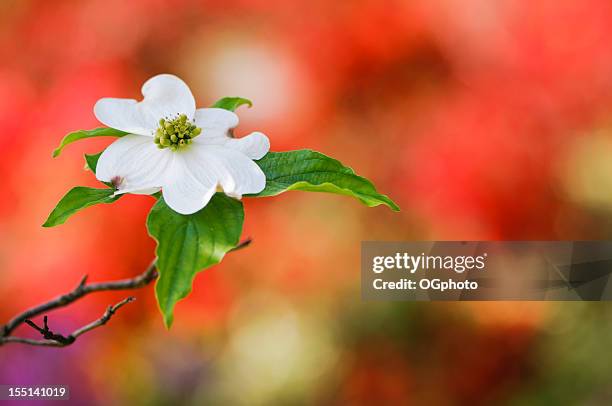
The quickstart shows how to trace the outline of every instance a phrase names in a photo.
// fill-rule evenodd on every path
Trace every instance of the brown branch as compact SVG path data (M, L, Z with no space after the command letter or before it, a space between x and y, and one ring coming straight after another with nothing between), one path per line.
M103 291L136 289L148 285L157 278L158 274L154 260L143 273L133 278L115 281L87 284L87 274L83 277L79 283L72 291L24 311L13 318L5 325L0 327L0 346L7 343L19 343L32 345L62 347L72 344L77 337L107 323L119 308L135 299L131 296L113 306L109 306L104 314L98 319L66 336L54 333L49 329L46 315L43 320L43 328L39 326L29 319L52 310L66 306L91 293ZM44 340L37 340L11 336L12 332L24 322L43 335ZM228 252L235 251L246 247L253 241L249 237Z
M64 347L73 344L79 336L107 323L119 308L126 304L135 300L135 297L129 297L112 306L109 306L103 315L98 319L76 330L68 336L64 336L53 332L49 329L48 324L47 316L44 316L44 326L40 327L30 320L26 318L25 323L29 325L40 333L45 338L42 340L37 340L19 337L6 337L2 339L1 343L19 343L40 346Z
M76 287L70 292L37 306L31 308L23 312L16 316L3 327L0 336L0 344L2 344L4 338L8 337L16 328L27 320L54 309L66 306L88 294L101 291L134 289L142 287L156 279L157 274L154 260L143 273L133 278L109 282L87 284L87 275L84 276Z
M143 273L133 278L109 282L87 284L87 274L83 277L77 286L70 292L39 305L26 310L15 317L0 329L0 346L7 343L19 343L33 345L62 347L72 344L77 337L107 323L118 309L135 299L132 297L127 298L113 306L109 306L102 317L66 336L54 333L49 329L46 315L43 320L44 324L42 328L29 319L54 309L66 306L91 293L102 291L136 289L147 285L157 278L158 275L154 260ZM19 337L10 337L11 333L22 323L26 323L41 334L45 340L36 340Z
M240 242L233 248L228 251L229 252L227 253L232 252L248 247L252 242L252 239L249 237L247 237L247 238Z

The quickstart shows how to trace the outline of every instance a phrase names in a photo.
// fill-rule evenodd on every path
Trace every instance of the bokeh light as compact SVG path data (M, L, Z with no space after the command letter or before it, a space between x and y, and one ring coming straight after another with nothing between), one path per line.
M135 276L152 260L155 245L143 226L152 198L132 195L113 204L89 208L60 227L45 230L40 226L58 199L72 186L97 184L83 168L83 153L100 152L110 140L94 139L71 145L57 160L50 155L62 136L72 130L99 126L91 110L98 97L139 97L140 85L154 73L173 72L188 81L201 107L225 95L252 98L253 108L241 107L238 136L258 129L270 136L273 150L312 148L337 158L368 178L403 208L398 214L381 207L370 209L341 196L292 192L275 198L245 199L245 235L255 239L250 248L228 255L223 263L197 275L192 295L177 305L173 329L164 330L151 286L134 293L138 297L107 325L62 350L13 346L0 347L0 384L69 384L74 404L409 404L608 404L612 321L607 303L362 303L359 290L359 249L361 240L607 239L612 233L612 130L612 4L607 0L568 2L354 0L341 2L315 1L84 0L80 1L7 0L0 2L0 168L3 197L0 201L0 317L3 321L27 307L73 288L85 273L94 281ZM125 294L120 292L95 295L49 315L53 328L66 332L92 320ZM35 337L26 325L18 333Z

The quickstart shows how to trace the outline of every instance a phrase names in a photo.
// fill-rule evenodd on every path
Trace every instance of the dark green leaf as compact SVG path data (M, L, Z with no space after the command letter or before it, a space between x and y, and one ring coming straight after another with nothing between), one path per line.
M326 192L352 196L358 199L367 206L371 207L383 204L395 211L399 211L399 207L388 197L377 192L373 184L368 180L355 174L352 169L344 166L338 161L313 150L298 150L285 152L271 152L256 162L266 175L266 187L262 192L251 196L255 197L274 196L289 190L298 190L316 192Z
M101 151L100 153L94 154L86 154L84 155L86 162L86 169L87 169L91 170L95 175L98 161L102 153Z
M95 204L104 203L111 203L117 200L121 196L113 196L114 189L99 189L87 187L76 187L72 189L62 198L43 225L43 227L52 227L63 223L71 216L80 210Z
M81 130L69 133L61 140L60 144L53 152L53 157L57 157L66 146L72 143L81 139L88 138L106 136L121 137L129 133L118 130L104 127L105 128L98 128L90 130Z
M239 97L224 97L213 104L212 107L225 109L233 112L239 107L246 104L248 107L252 107L252 102L247 99Z
M156 297L166 325L168 329L172 323L175 304L190 293L195 275L200 271L220 262L226 253L238 244L244 217L242 203L217 192L205 208L192 215L182 215L175 212L167 206L161 197L152 209L147 220L148 233L157 241L157 265L160 275L156 285Z

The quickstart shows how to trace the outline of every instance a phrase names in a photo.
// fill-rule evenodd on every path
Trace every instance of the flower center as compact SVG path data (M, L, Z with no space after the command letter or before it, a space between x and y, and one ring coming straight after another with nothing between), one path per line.
M156 131L154 140L160 149L170 148L174 151L191 143L192 139L200 135L202 130L189 120L185 114L183 114L171 119L160 119L159 126Z

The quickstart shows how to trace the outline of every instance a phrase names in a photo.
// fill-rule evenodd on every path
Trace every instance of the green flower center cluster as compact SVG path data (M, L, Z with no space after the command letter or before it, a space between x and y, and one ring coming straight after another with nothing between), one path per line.
M166 148L170 148L174 151L191 143L194 138L201 134L202 130L190 121L184 113L172 119L160 119L158 128L156 131L154 140L160 149Z

